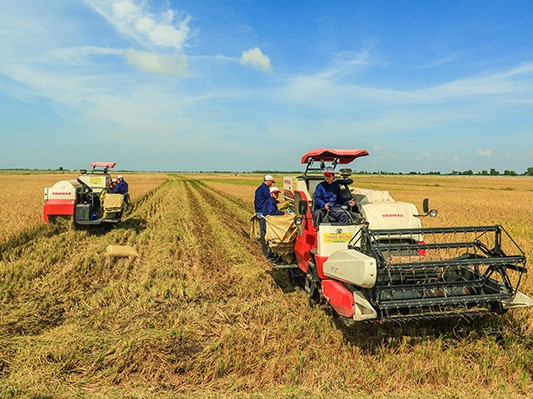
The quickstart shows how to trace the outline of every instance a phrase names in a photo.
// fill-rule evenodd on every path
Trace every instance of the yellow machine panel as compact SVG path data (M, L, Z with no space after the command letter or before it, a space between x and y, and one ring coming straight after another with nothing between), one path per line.
M319 228L318 235L318 254L321 256L330 256L333 252L347 249L348 244L356 235L360 234L360 226L356 225L335 225L324 223L322 223Z

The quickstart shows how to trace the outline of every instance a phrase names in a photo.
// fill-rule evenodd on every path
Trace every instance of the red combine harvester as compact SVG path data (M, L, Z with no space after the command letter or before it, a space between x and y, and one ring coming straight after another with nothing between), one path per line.
M113 224L120 222L126 206L125 196L121 194L111 194L107 192L111 189L112 179L107 170L114 168L116 162L92 162L90 171L81 170L79 177L75 180L60 180L51 187L44 189L44 197L43 220L48 223L60 217L72 218L76 225L90 225Z
M293 227L296 231L290 263L274 267L288 268L292 280L300 282L307 293L316 302L327 302L345 322L370 321L377 322L411 319L431 319L461 316L472 317L489 312L503 313L509 309L533 305L533 301L518 290L521 278L526 271L526 257L514 241L500 225L480 226L422 228L421 217L436 216L436 211L429 209L427 198L423 203L424 213L420 214L414 204L396 201L385 191L366 190L352 186L351 170L344 167L336 171L336 180L341 187L341 197L354 200L355 206L344 206L350 217L349 222L341 223L324 220L320 221L314 215L313 194L318 183L322 182L324 167L336 169L338 165L346 165L358 158L369 155L366 150L319 149L306 153L300 161L307 166L301 177L284 177L284 197L291 201L295 214ZM267 216L267 225L282 216Z

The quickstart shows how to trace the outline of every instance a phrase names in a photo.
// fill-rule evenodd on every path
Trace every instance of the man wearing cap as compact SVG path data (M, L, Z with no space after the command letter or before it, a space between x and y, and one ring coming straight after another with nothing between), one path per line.
M262 250L263 254L268 257L269 253L267 244L265 239L266 229L266 223L263 216L263 210L265 207L265 203L269 200L270 196L270 188L275 181L271 175L265 175L262 184L257 188L255 192L254 203L254 207L256 214L257 218L259 219L260 227Z
M117 176L117 182L110 192L111 193L117 194L121 194L125 195L128 194L128 183L124 180L122 175L118 175L120 176Z
M278 202L278 198L280 191L277 187L273 186L271 187L270 188L270 193L269 197L265 203L262 214L265 216L269 215L280 216L278 215L283 215L285 213L282 211L278 210L277 206Z
M265 175L264 178L263 183L257 188L255 192L254 205L255 211L258 217L262 218L263 214L262 213L265 203L270 197L270 188L275 181L271 175Z
M268 199L265 202L262 212L263 216L277 216L284 215L283 211L278 210L278 198L280 191L277 187L273 186L269 190L270 194ZM266 248L263 252L269 261L274 264L280 264L280 256L275 253L268 245L265 239ZM262 222L264 222L265 228L265 234L266 232L266 220L262 218ZM264 235L263 231L261 234Z
M324 181L317 185L314 194L315 217L317 221L320 215L326 212L330 218L342 223L350 223L350 214L340 207L343 205L355 206L355 202L351 199L343 203L339 203L340 189L340 185L334 181L334 170L331 166L324 169Z

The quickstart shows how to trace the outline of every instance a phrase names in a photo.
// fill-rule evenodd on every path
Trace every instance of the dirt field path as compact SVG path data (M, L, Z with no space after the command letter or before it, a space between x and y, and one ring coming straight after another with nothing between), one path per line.
M237 198L229 197L193 179L171 175L169 181L139 201L123 223L108 232L51 227L22 243L5 249L0 260L0 397L106 398L245 397L285 398L296 397L385 397L392 392L398 397L457 397L474 391L479 398L499 396L525 397L532 392L530 338L514 316L490 320L479 325L390 327L362 326L352 330L341 329L324 309L310 307L304 292L291 288L283 274L272 271L258 247L245 237L251 210ZM138 253L137 258L109 258L104 251L109 244L134 246Z

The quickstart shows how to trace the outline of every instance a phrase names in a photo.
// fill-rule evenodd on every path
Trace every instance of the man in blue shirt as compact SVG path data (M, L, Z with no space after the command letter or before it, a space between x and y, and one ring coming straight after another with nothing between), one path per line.
M263 182L255 191L254 204L255 211L259 219L261 219L263 215L262 212L265 203L270 197L270 188L275 181L271 175L265 175Z
M278 198L280 191L277 187L273 186L270 189L270 193L269 197L265 202L262 211L263 216L278 216L285 215L283 211L278 210ZM274 264L280 264L282 258L274 252L267 244L266 249L267 254L265 255L270 262ZM266 232L266 223L265 219L261 219L265 224L265 234Z
M109 193L117 194L121 194L125 195L128 194L128 183L124 180L122 175L118 175L120 176L117 176L117 183L112 189Z
M330 218L342 223L350 223L350 216L348 212L340 207L343 205L355 206L355 202L351 199L344 202L339 202L340 190L340 185L334 181L334 170L331 166L324 169L324 181L317 185L314 194L315 218L317 221L321 214L327 213Z
M260 233L262 249L264 256L268 257L269 253L268 246L265 239L266 227L266 223L263 216L263 211L265 204L270 198L270 188L275 181L271 175L265 175L263 181L263 183L256 189L254 197L254 207L256 215L259 220L260 226Z
M265 216L271 215L275 216L284 215L283 211L278 210L277 206L278 204L278 197L280 193L280 190L276 187L274 186L270 188L270 193L269 197L265 203L262 213Z

